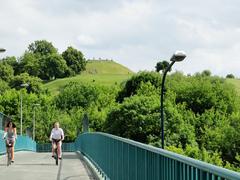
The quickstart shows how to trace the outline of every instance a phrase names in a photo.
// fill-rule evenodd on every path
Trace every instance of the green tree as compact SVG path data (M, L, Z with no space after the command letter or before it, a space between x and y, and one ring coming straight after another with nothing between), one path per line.
M79 51L76 49L72 47L68 47L67 50L62 53L62 55L66 62L68 67L75 73L78 74L83 71L85 70L86 66L86 58L85 60L84 56L81 51Z
M19 91L18 93L15 89L11 89L7 91L6 91L2 94L0 96L0 107L3 107L2 112L7 115L9 116L12 115L10 116L16 115L18 114L19 100Z
M62 57L61 55L57 54L50 54L46 56L43 56L40 60L40 72L39 76L41 79L48 80L57 78L61 78L65 77L65 72L66 72L68 68L66 64L66 62Z
M202 75L203 76L211 76L211 71L209 70L205 70L201 73Z
M228 74L227 73L226 78L233 79L236 77L232 74Z
M71 82L64 87L64 88L56 98L56 104L58 108L63 109L67 109L69 110L75 107L81 107L85 109L87 109L92 103L96 102L97 99L99 94L99 90L94 86L93 85L80 83Z
M117 106L108 114L105 125L105 131L109 133L128 138L145 143L149 143L149 136L159 136L160 132L159 123L159 99L155 96L150 96L137 95L124 99L123 103Z
M18 75L21 71L22 73L22 68L18 62L16 57L14 56L10 56L12 57L6 57L2 59L1 60L2 63L10 65L13 69L14 71L14 75Z
M9 88L8 83L0 79L0 96L2 94L6 91L10 89L10 86Z
M28 46L28 50L29 52L34 54L38 56L45 56L51 54L55 54L57 53L57 49L54 47L52 43L45 40L38 40L36 41L35 41Z
M0 79L5 80L3 81L9 82L13 77L14 73L13 68L9 65L5 63L0 63Z
M20 59L20 63L22 68L22 72L25 72L32 76L36 76L36 78L39 74L40 70L39 60L40 59L36 58L36 55L32 53L26 51L22 57Z
M127 80L122 89L119 93L117 97L117 101L120 102L121 102L125 99L124 98L132 96L136 94L138 89L140 88L142 82L143 83L150 82L153 86L157 88L161 86L161 78L159 74L154 72L141 72L137 74L132 76L129 80Z
M24 73L21 74L16 76L11 80L10 85L11 88L16 88L14 89L20 90L22 88L21 85L21 84L25 84L26 83L30 85L26 88L29 93L31 92L36 93L40 93L42 88L41 87L41 80L39 78L30 76L28 75L30 74Z
M168 66L169 66L169 62L165 61L160 61L159 63L158 61L155 67L156 68L156 72L165 71ZM170 70L171 72L171 69Z

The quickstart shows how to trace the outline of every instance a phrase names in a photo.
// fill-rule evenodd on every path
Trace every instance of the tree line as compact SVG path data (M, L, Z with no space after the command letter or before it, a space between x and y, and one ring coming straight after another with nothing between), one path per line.
M3 81L9 83L10 87L15 88L21 88L19 87L21 79L23 79L30 82L28 83L33 85L35 81L35 87L29 87L29 91L39 91L39 87L37 86L37 82L53 80L57 78L62 78L66 77L73 76L80 73L85 70L86 64L86 60L82 52L70 46L64 52L60 54L57 49L53 45L52 43L45 40L38 40L28 45L27 49L22 56L17 58L14 56L4 58L0 60L0 76Z
M66 141L73 141L82 130L82 120L85 114L89 117L90 131L100 131L131 139L158 147L161 145L160 106L160 100L162 73L144 71L136 74L118 86L107 87L97 83L78 82L71 82L64 87L57 96L52 95L48 90L39 88L43 79L50 79L60 77L56 74L47 73L41 76L40 68L37 75L34 69L31 74L30 62L20 61L14 70L14 64L8 59L7 67L5 59L0 62L9 69L13 68L12 73L13 78L7 78L1 75L0 90L0 112L11 116L15 123L20 127L20 94L22 94L24 103L23 112L23 130L32 129L33 113L34 104L38 103L41 106L35 107L36 115L36 140L39 142L48 142L48 137L54 121L58 120L66 133ZM240 171L240 108L240 100L239 95L235 87L227 82L224 78L213 76L207 71L186 76L180 72L175 72L167 76L166 87L166 92L164 104L165 122L165 140L167 149L185 155L234 170ZM65 53L59 54L52 48L43 48L35 42L31 44L23 56L30 54L31 59L39 63L39 68L42 67L41 63L51 64L51 57L58 57L66 62L66 56L73 60L77 53ZM70 69L64 73L74 71L75 75L83 70L81 65L75 67L72 62L73 67L68 64L66 67ZM21 89L17 84L22 83L23 80L33 82L31 89ZM26 69L23 72L19 70L20 64ZM46 55L50 52L54 52L50 55Z

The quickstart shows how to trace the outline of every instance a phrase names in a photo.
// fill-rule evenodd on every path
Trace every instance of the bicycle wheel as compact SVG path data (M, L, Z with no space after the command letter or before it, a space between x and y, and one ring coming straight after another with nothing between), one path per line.
M57 166L58 164L58 150L59 149L55 148L55 153L56 157L55 155L56 159L55 157L56 163Z
M11 165L11 151L10 147L7 147L7 166Z

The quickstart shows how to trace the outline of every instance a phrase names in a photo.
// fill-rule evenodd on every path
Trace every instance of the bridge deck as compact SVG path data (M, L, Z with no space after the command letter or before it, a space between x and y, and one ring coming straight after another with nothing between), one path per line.
M55 162L50 153L44 153L22 152L17 152L15 155L15 163L7 168L6 163L6 156L0 156L0 179L17 180L55 180L53 179L60 180L83 180L94 179L89 170L86 166L84 162L81 161L76 153L63 153L63 159L57 167L55 164Z

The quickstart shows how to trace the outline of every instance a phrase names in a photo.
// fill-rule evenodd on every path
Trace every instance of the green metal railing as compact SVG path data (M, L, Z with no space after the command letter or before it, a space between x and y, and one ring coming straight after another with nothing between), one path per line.
M37 144L37 146L36 151L39 152L51 152L52 150L52 144L50 143L45 143L43 144ZM74 142L72 143L62 143L62 152L75 152L76 150L75 144Z
M18 136L16 140L15 149L15 151L34 151L35 153L36 149L36 142L32 140L32 139L27 136ZM0 131L0 154L5 154L6 152L6 147L5 142L2 138L3 134L3 131Z
M183 180L187 179L203 180L221 180L223 179L240 180L240 173L235 172L200 161L171 152L144 144L104 133L84 133L77 138L76 142L76 148L92 161L92 162L107 178L117 180Z

